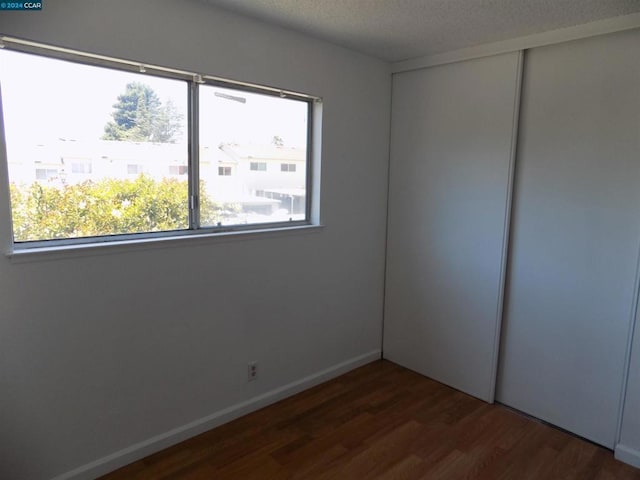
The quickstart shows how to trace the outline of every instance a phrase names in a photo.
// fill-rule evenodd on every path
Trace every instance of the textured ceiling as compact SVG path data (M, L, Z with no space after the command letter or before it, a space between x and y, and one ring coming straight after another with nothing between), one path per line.
M299 31L388 61L399 61L527 35L632 13L640 12L640 0L206 0L209 4Z

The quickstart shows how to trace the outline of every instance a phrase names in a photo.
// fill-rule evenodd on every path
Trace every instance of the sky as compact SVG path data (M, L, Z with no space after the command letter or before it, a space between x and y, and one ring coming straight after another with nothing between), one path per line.
M54 142L60 139L92 142L99 139L104 132L104 125L112 119L113 105L128 83L141 82L151 86L163 103L170 99L185 118L184 134L186 130L188 83L183 81L156 77L149 74L124 72L106 68L90 66L1 49L0 54L0 85L6 137L9 157L23 145ZM307 120L307 106L305 102L246 92L231 91L211 86L202 86L200 90L200 146L216 147L221 143L237 143L270 144L275 136L282 137L285 146L304 148L306 144ZM244 103L213 95L216 91L246 98ZM186 144L185 135L180 140Z

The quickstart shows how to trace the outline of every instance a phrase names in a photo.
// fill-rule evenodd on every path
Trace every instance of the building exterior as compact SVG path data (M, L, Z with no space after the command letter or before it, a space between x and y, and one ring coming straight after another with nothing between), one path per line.
M306 177L306 153L304 149L292 148L275 145L253 145L221 144L212 158L213 168L201 168L201 177L212 186L210 194L213 198L223 198L227 201L243 204L243 209L259 213L269 214L281 210L290 215L304 218L305 211ZM206 154L201 151L201 165L205 164ZM208 178L202 175L207 172L212 176Z
M279 220L300 219L305 218L306 172L306 149L269 145L240 144L225 143L213 148L205 146L201 147L199 173L203 188L202 194L208 195L212 201L237 205L246 222L259 221L261 217L268 217L268 221ZM183 144L136 142L97 140L93 142L59 139L52 141L22 146L9 152L9 169L11 182L18 184L42 183L60 187L90 181L99 181L106 178L125 180L145 175L158 180L169 178L187 181L188 175L187 146Z

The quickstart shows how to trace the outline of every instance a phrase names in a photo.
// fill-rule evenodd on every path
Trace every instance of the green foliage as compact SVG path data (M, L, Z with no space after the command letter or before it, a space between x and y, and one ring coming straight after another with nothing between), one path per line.
M27 186L10 184L14 234L15 241L26 241L83 237L119 234L177 230L188 228L188 182L174 179L157 181L142 174L134 180L107 179L96 182L88 181L80 184L58 187L36 183ZM200 208L201 223L210 225L222 221L224 216L236 214L240 209L234 204L219 204L203 195Z
M153 89L148 85L137 82L126 84L125 92L118 96L117 102L113 106L114 110L112 114L113 120L108 122L105 127L105 132L102 137L103 140L111 140L166 143L174 143L182 128L183 117L169 99L164 106Z

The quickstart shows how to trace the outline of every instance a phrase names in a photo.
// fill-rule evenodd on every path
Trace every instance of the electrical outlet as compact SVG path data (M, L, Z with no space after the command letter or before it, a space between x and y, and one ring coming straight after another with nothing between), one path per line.
M253 381L257 379L258 371L258 366L257 362L252 362L248 363L248 381Z

